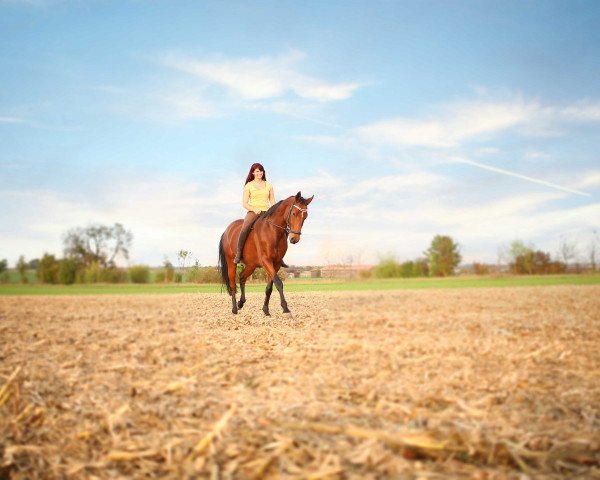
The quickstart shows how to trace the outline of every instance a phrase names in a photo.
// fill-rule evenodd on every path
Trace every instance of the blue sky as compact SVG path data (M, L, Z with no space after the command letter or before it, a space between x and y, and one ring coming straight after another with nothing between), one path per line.
M600 227L600 5L594 1L342 1L35 1L0 0L0 256L13 265L21 254L30 260L46 252L62 255L62 238L69 229L95 223L121 223L134 233L130 262L158 265L185 248L203 265L216 265L218 237L230 221L243 215L241 201L243 180L252 162L262 162L280 200L301 190L305 196L315 195L301 242L289 248L286 260L292 264L373 263L388 253L403 261L421 256L435 234L451 235L461 246L464 260L497 262L499 252L517 238L556 255L561 241L576 243L584 260L594 231Z

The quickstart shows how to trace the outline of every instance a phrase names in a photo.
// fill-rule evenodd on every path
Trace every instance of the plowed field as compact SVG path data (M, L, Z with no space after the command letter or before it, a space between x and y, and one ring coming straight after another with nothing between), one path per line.
M287 293L292 315L281 315L276 291L271 299L271 318L261 313L263 294L252 293L238 316L230 314L230 302L226 294L64 296L54 297L0 297L0 478L113 478L117 477L250 478L600 478L600 286L438 290L354 293Z

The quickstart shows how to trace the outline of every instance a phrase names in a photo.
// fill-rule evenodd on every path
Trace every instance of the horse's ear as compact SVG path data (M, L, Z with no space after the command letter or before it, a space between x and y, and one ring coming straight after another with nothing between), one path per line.
M310 197L311 198L306 199L306 205L309 205L313 199L314 197L314 195Z
M295 199L298 200L301 198L301 193L300 191L296 194Z

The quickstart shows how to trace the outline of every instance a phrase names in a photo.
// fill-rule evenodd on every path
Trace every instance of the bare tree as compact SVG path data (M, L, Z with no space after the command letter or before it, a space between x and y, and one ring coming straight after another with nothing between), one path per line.
M559 255L568 267L570 261L576 258L578 254L577 241L569 238L565 236L561 236L559 243Z
M116 257L120 254L127 260L129 257L129 250L133 237L132 233L124 228L122 224L116 223L111 227L97 224L89 226L85 228L78 228L70 230L66 235L64 239L64 252L66 257L73 258L80 264L86 266L95 262L104 267L109 267L114 266Z
M497 252L497 267L498 271L500 271L503 265L508 264L510 261L510 255L509 248L505 246L499 246Z
M192 259L191 258L192 252L187 250L182 249L177 252L178 263L180 271L182 282L185 274L185 265L188 258Z
M597 231L595 229L592 234L592 237L588 245L587 254L588 252L588 257L592 271L595 273L597 266L598 255L600 251L600 237Z

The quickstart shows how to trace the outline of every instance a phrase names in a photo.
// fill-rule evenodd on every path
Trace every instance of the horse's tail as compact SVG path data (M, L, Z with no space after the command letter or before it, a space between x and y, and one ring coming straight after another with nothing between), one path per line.
M232 293L229 281L228 272L228 267L227 260L223 244L225 233L221 237L219 243L219 256L218 267L217 267L220 272L222 286L225 286L229 294L232 295Z

